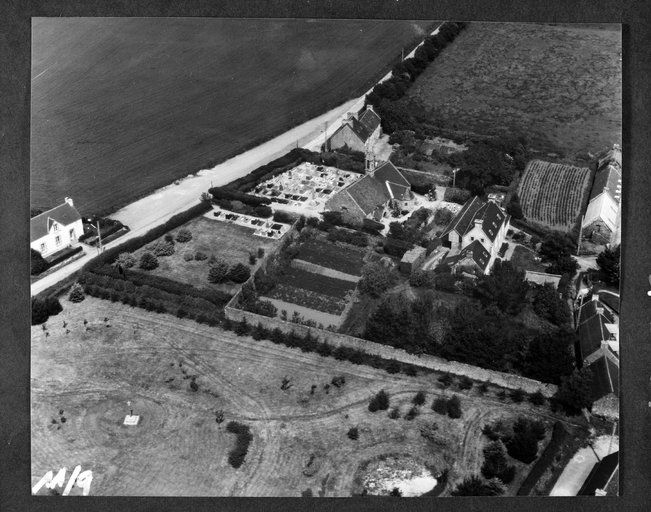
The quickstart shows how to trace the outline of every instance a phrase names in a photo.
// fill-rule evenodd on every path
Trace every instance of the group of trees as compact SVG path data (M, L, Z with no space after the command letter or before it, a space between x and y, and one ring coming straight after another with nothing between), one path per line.
M567 273L570 278L575 275L579 267L577 260L571 256L576 253L576 245L569 234L557 231L554 231L547 234L542 240L539 252L545 262L552 263L547 269L547 273L557 274L562 275Z
M608 282L616 286L619 286L620 274L620 257L621 253L619 244L613 247L607 248L598 255L596 260L597 264Z
M365 265L362 269L362 276L359 282L359 288L363 293L367 293L378 298L386 291L391 288L397 283L398 279L397 271L393 267L384 265L380 262L373 262Z
M231 281L235 283L243 283L248 280L251 274L250 268L241 262L231 266L223 260L218 259L212 263L208 275L208 281L211 283L218 284L227 281Z
M56 315L63 310L63 309L59 301L56 297L50 297L42 298L32 297L31 302L31 325L36 325L44 323L52 315Z

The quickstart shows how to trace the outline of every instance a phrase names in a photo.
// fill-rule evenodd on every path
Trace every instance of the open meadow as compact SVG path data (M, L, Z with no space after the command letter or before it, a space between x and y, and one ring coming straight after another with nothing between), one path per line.
M476 390L441 389L433 373L420 372L413 378L293 349L165 315L89 297L77 305L62 299L63 312L47 321L46 328L32 326L31 356L32 486L48 472L81 465L83 471L92 470L91 495L165 496L298 496L310 489L314 496L348 496L361 490L370 463L392 454L407 454L411 463L427 466L435 477L448 469L449 483L443 494L463 476L479 470L485 438L481 434L482 425L499 417L509 420L521 415L541 418L550 425L547 409L496 400L494 390L481 397ZM389 394L391 407L398 406L403 417L412 406L411 402L418 390L426 392L426 400L413 420L388 418L386 410L372 413L368 410L369 399L382 388ZM237 437L226 430L227 423L234 420L249 427L253 438L242 466L236 470L226 462ZM461 396L462 417L455 420L434 412L430 406L435 396ZM508 493L513 494L533 465L521 465ZM121 424L130 410L141 417L140 425L128 427ZM420 431L434 421L438 424L437 434L428 441ZM358 439L353 440L347 434L352 427L358 427ZM332 378L344 376L344 385L332 386ZM224 423L215 421L218 410L224 411ZM281 391L282 379L289 378L290 388ZM549 439L549 431L540 445L541 451ZM71 495L82 493L76 486ZM43 487L39 494L52 492Z
M31 101L31 206L46 209L61 203L64 197L73 197L82 215L113 211L181 178L212 166L316 116L364 92L400 58L401 49L417 42L431 22L285 19L143 18L35 18L33 23Z
M459 131L483 135L525 135L531 139L534 148L543 152L553 152L572 160L579 153L602 151L621 141L622 80L621 71L622 34L620 25L561 25L528 23L470 23L449 48L444 51L415 82L408 95L431 109L429 117Z

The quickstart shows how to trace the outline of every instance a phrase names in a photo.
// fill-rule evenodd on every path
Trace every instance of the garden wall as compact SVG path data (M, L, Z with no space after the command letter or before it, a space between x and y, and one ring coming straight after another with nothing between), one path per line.
M239 294L238 292L224 309L227 318L238 322L245 318L248 323L254 325L260 323L268 329L278 328L284 332L294 331L298 335L303 336L309 332L336 347L345 346L363 351L387 359L392 359L442 372L447 372L458 375L465 375L475 380L489 382L510 389L522 389L529 394L539 391L547 397L552 397L558 388L554 385L544 383L515 375L489 370L428 355L416 356L408 353L403 350L342 334L321 330L275 318L271 318L240 310L233 306Z

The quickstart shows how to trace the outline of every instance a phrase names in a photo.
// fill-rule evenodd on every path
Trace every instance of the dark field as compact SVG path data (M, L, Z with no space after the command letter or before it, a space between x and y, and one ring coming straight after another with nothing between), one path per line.
M621 30L619 25L586 26L494 23L471 23L418 79L408 94L432 108L431 117L443 119L450 128L482 135L510 134L530 136L534 148L547 152L557 152L571 160L581 151L600 152L621 141L622 80L621 75Z
M279 280L279 284L287 286L291 286L335 298L341 300L346 296L346 292L355 288L355 283L331 277L310 272L294 267L290 266Z
M332 244L311 239L301 246L298 258L308 262L355 276L361 276L361 270L364 264L363 259L364 253L336 246Z
M61 203L66 195L74 198L76 207L84 214L112 211L180 178L213 165L313 117L362 93L399 59L401 49L421 37L429 23L404 21L244 20L149 18L40 18L33 21L31 179L32 207L49 208Z

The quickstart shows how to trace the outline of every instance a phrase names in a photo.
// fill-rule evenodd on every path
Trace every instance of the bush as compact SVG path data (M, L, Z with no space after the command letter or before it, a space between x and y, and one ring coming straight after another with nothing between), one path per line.
M424 270L417 270L410 275L409 282L411 286L416 288L423 287L432 287L435 282L435 275L433 272Z
M159 265L158 261L155 255L150 252L146 252L142 254L139 263L139 268L146 270L152 270L158 267Z
M192 391L197 392L199 388L198 384L197 384L194 380L190 382L190 387Z
M417 392L417 393L412 400L412 403L417 406L423 405L425 403L426 399L425 393L422 391Z
M392 359L387 363L386 367L386 371L390 374L396 374L401 372L402 366L400 362L396 360Z
M448 416L453 419L460 418L462 414L461 405L460 399L454 394L448 401Z
M137 261L134 255L130 253L124 252L120 253L115 262L116 266L120 266L124 269L128 269L133 267L136 265Z
M389 407L389 403L390 401L389 396L384 390L380 390L371 400L368 407L369 411L374 412L378 410L387 410Z
M397 406L393 408L388 415L389 418L394 419L399 419L401 416L400 410Z
M33 249L30 249L31 261L31 275L37 275L43 272L48 268L48 264L39 252Z
M550 442L529 474L522 484L517 494L519 496L525 496L529 495L540 479L554 463L555 458L567 441L566 441L569 436L567 432L561 423L557 421L554 425L552 435Z
M508 464L504 447L500 441L493 441L486 446L483 451L485 460L481 468L481 472L484 477L488 479L495 478L499 478L505 484L511 483L515 475L515 466Z
M420 411L417 406L412 406L405 416L405 420L411 421L417 417L420 413Z
M257 261L255 254L249 254L249 264L251 265L255 265Z
M226 430L237 435L236 446L229 453L228 461L231 466L237 469L243 464L250 444L252 440L252 435L248 426L231 420L226 426Z
M342 387L345 383L346 381L345 376L337 376L332 378L331 384L338 388Z
M351 428L350 428L347 434L348 438L352 440L357 440L359 437L359 432L357 427L353 427Z
M182 228L177 232L176 237L176 241L183 243L185 243L191 240L192 239L192 235L191 231L185 228Z
M546 401L545 397L540 390L539 390L534 393L530 395L529 400L533 405L540 406L544 405Z
M415 246L411 243L403 240L399 240L392 238L388 238L384 246L384 252L388 255L400 258L402 258L406 252Z
M185 254L184 252L183 259L186 261L191 261L194 259L194 255L190 252L186 252Z
M248 280L251 275L251 272L249 267L242 263L238 263L229 270L227 277L229 279L235 283L243 283Z
M482 382L478 387L478 389L481 394L485 394L488 390L489 388L488 383L484 382Z
M151 252L155 255L159 257L164 256L169 256L174 254L175 250L174 244L163 240L158 241L148 245L145 249Z
M448 413L448 401L445 397L440 397L435 399L432 405L432 410L440 414L445 415Z
M194 259L198 261L203 261L207 259L208 259L208 257L205 253L201 251L197 251L194 256Z
M514 403L521 403L524 399L526 395L523 389L519 388L514 390L510 393L510 396Z
M359 289L363 292L378 297L387 290L392 287L397 283L398 279L397 273L394 269L385 267L380 263L368 263L362 269L362 277L359 283Z
M75 303L79 303L85 299L85 295L82 287L79 283L75 283L72 287L69 294L68 298L71 302Z
M443 200L447 202L453 202L462 205L470 199L471 195L469 191L456 188L447 187L445 191Z
M460 378L459 383L459 389L463 390L467 390L472 389L473 385L473 380L467 376L465 375Z
M446 388L450 386L452 384L453 380L452 374L447 373L442 374L437 380Z

